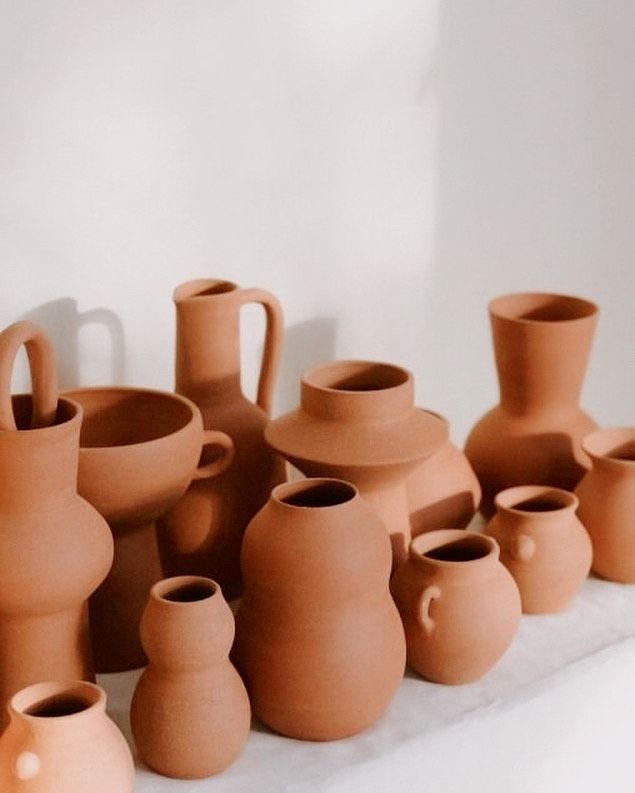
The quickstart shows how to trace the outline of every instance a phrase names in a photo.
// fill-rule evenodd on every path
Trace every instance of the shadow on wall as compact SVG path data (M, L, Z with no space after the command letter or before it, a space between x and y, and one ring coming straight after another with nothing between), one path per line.
M60 390L82 385L79 355L79 336L82 329L89 325L98 326L106 331L110 345L110 372L105 372L101 379L103 383L118 385L124 381L125 361L125 338L122 322L114 312L105 308L97 308L82 312L78 311L76 299L67 297L45 303L24 314L20 319L30 320L41 326L49 337L54 347L58 369Z

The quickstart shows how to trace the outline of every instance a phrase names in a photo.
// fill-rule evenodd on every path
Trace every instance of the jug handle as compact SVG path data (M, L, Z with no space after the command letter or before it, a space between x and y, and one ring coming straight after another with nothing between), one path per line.
M425 634L430 634L433 630L436 624L434 619L430 615L429 611L433 600L439 599L441 595L441 591L437 585L426 586L419 597L418 602L417 618Z
M256 303L262 305L266 314L266 329L264 347L261 368L259 377L256 404L269 416L271 415L273 392L276 377L279 365L284 330L283 325L283 312L279 302L275 296L264 290L252 288L240 290L240 304Z
M58 381L53 347L42 329L32 321L22 320L11 325L0 334L0 430L17 431L11 396L11 381L15 358L20 347L24 345L27 353L32 383L32 411L31 428L47 427L54 422L57 410L58 394Z
M231 464L233 460L235 451L234 444L230 436L223 432L215 430L203 430L203 448L207 445L214 445L222 448L223 454L217 459L207 464L199 465L194 474L192 479L197 480L215 477L224 472Z
M510 555L515 560L523 562L527 562L531 560L535 553L536 549L536 544L534 538L522 533L516 533L510 540Z
M28 781L33 779L40 773L41 763L39 756L32 751L25 750L19 753L15 760L14 771L15 777L20 781Z

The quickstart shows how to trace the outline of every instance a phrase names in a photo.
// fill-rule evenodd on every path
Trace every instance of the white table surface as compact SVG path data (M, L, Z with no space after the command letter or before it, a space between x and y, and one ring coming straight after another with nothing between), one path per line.
M559 615L523 616L517 637L502 661L479 682L453 687L428 683L408 673L384 718L360 736L329 743L303 742L280 737L255 724L242 756L225 773L210 779L187 782L162 778L138 764L137 793L219 793L291 791L393 791L397 789L448 793L472 791L535 793L602 790L617 793L633 790L633 737L635 733L635 586L619 585L590 578L568 611ZM109 696L109 711L132 743L128 721L129 700L139 672L99 676Z

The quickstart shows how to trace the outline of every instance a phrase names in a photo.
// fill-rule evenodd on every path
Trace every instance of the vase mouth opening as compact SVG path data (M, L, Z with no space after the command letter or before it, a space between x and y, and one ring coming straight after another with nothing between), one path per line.
M175 302L223 295L237 291L239 287L236 283L222 279L208 279L197 279L185 282L176 287L173 294L173 298Z
M210 579L198 576L176 576L159 582L153 586L152 593L157 599L177 604L188 604L207 600L216 595L219 590L218 584Z
M344 361L320 365L309 370L304 374L302 379L304 383L313 387L332 392L358 393L363 392L380 392L398 388L409 382L411 378L410 373L401 367L395 365L378 362L360 361Z
M537 323L553 323L568 322L585 319L593 316L598 313L597 305L586 299L573 296L550 293L537 293L517 293L499 296L490 302L489 309L491 315L500 318L518 322Z
M600 458L619 463L635 463L635 427L618 427L598 430L586 435L582 443L583 449L594 458Z
M421 535L411 542L411 554L423 561L445 566L455 567L469 563L481 563L497 553L497 546L494 540L487 536L460 529L450 529L427 532Z
M20 394L12 396L13 411L17 429L21 432L31 432L36 433L49 432L69 423L78 416L81 411L80 405L76 401L60 396L58 399L55 418L52 424L46 426L35 428L31 428L31 424L33 404L33 399L31 394Z
M272 499L285 507L296 508L310 508L310 509L335 507L351 501L359 494L355 486L342 480L326 478L309 478L300 481L278 485L272 492Z
M577 509L578 500L574 493L560 488L538 485L525 485L506 489L498 493L495 498L496 507L507 512L535 516L557 512L564 510Z
M105 706L105 694L97 685L83 681L74 683L58 682L38 683L21 690L12 699L10 705L11 710L23 716L38 720L57 719L68 719L82 714L100 704Z

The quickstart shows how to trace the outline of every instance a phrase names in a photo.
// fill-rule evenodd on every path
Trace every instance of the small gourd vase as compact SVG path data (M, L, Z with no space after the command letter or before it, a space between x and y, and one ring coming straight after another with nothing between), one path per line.
M411 372L390 364L361 361L341 361L318 366L305 372L301 381L301 401L298 409L271 422L264 431L267 442L307 476L339 478L353 483L382 519L391 540L395 568L406 556L411 533L407 478L448 440L448 426L445 420L433 413L416 408L414 404L414 382Z
M575 491L580 503L578 515L590 535L593 548L593 572L606 579L624 583L635 583L635 427L618 427L599 430L589 434L583 439L583 447L593 463L591 469L580 482Z
M497 540L501 550L501 560L513 576L519 589L524 613L542 614L561 611L567 607L588 576L591 567L592 549L589 535L576 515L579 501L573 493L561 489L529 485L510 488L499 493L495 499L497 512L485 529L485 533Z
M131 752L122 733L106 714L106 695L101 688L89 682L43 682L27 687L14 695L9 706L10 724L0 739L0 790L4 793L105 793L134 793L134 767Z
M245 589L236 617L236 661L249 691L255 715L269 727L286 736L315 741L333 740L356 734L373 724L389 705L401 681L405 664L405 644L402 626L388 587L392 553L384 525L352 484L332 479L308 479L275 487L267 505L252 520L245 534L241 558Z
M465 452L483 488L482 512L489 517L493 512L495 494L506 488L527 483L540 484L572 490L589 467L589 461L581 446L582 437L596 427L595 423L578 405L598 315L597 306L587 300L563 295L539 293L520 293L498 297L489 304L489 311L500 390L500 403L477 423L467 438Z
M499 560L499 547L493 538L461 530L446 529L425 533L413 540L410 546L408 559L392 577L391 590L402 618L406 637L409 666L420 675L430 681L448 684L464 684L480 678L494 666L507 650L517 631L521 614L520 596L514 580Z
M88 625L88 598L104 580L113 561L113 541L105 520L77 491L81 406L68 398L58 398L53 350L41 330L30 322L18 322L0 334L0 730L6 722L6 703L19 689L52 676L61 680L94 679ZM32 373L34 395L10 396L11 370L16 353L22 344L26 346Z
M131 707L131 725L138 751L143 761L155 771L169 777L188 779L207 777L222 771L236 759L246 742L250 728L250 704L243 682L228 658L234 636L234 619L218 585L209 579L193 575L164 579L153 587L141 621L141 638L150 662L136 686Z

